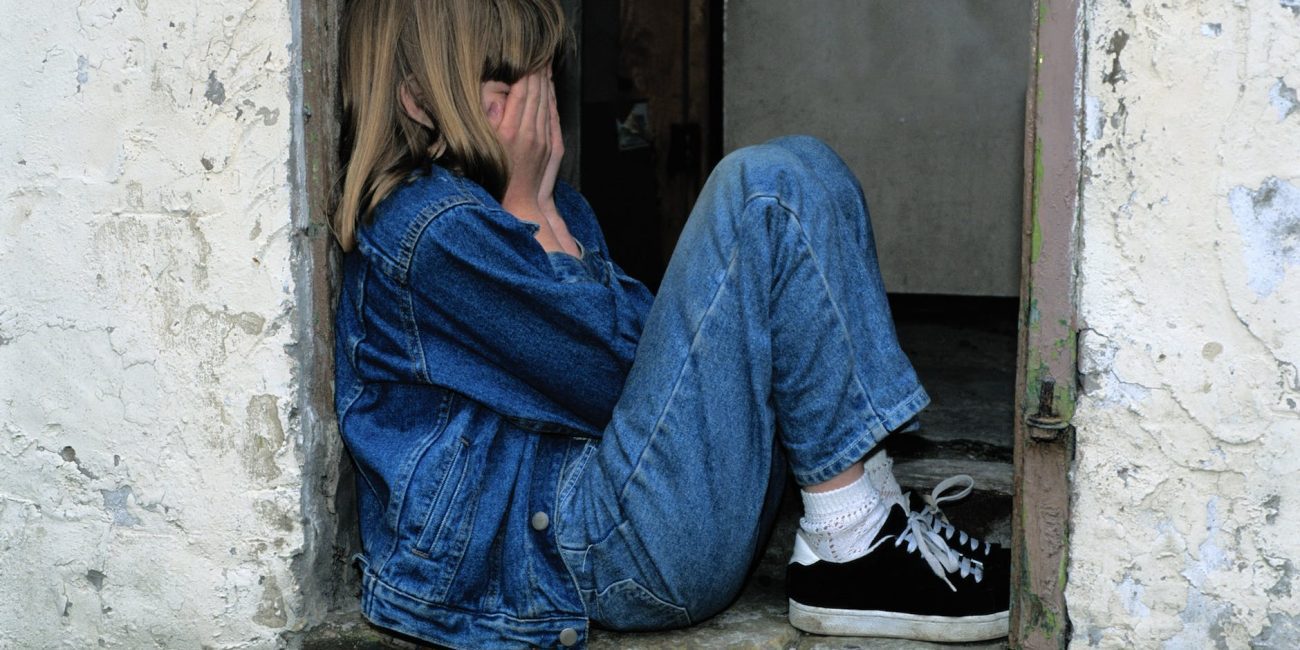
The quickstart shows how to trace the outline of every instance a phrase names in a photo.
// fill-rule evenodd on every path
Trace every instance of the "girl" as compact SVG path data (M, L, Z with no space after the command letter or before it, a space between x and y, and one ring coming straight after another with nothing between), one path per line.
M341 431L357 465L365 616L378 626L451 647L583 646L590 621L614 629L642 630L691 625L720 611L735 597L760 551L788 471L800 485L805 508L787 580L792 624L813 632L970 641L1001 636L1007 630L1007 551L957 534L931 510L911 512L882 454L869 455L883 437L910 424L929 400L895 339L863 196L851 172L829 148L810 138L785 138L732 153L714 170L681 236L657 297L613 263L591 209L575 190L556 180L563 149L550 70L571 46L556 0L352 0L346 22L343 87L348 156L334 229L346 254L337 315L336 409Z

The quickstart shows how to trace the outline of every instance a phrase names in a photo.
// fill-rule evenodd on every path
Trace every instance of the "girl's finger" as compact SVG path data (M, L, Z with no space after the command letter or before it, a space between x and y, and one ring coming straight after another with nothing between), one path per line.
M558 113L558 104L555 87L552 82L550 85L550 91L551 109L550 116L553 129L557 130L559 129L560 121Z
M539 125L539 132L544 136L541 141L549 145L551 141L553 128L552 115L554 111L554 96L551 91L549 82L539 76L539 83L541 87L540 95L542 100L538 117Z
M550 118L552 148L557 151L562 151L563 143L563 139L560 118L558 114L558 102L556 98L554 82L550 84L551 107Z
M537 85L535 75L526 75L521 82L525 85L524 97L522 101L523 105L520 127L521 132L536 128L537 94Z
M541 120L542 112L547 108L543 105L542 96L541 79L537 79L537 73L528 74L529 91L533 95L529 95L528 102L533 111L528 113L529 122L524 125L525 129L532 129L534 135L540 140L545 131L542 130Z
M541 143L551 144L551 113L555 108L552 101L549 83L538 74L537 81L539 98L537 110L537 132L541 137Z
M517 133L522 122L526 96L526 84L524 79L520 79L510 86L500 127L507 127L513 132Z

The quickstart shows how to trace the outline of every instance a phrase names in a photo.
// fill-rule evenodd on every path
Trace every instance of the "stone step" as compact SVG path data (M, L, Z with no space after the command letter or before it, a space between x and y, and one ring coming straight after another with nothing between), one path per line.
M1011 463L994 461L976 461L938 458L940 459L899 461L894 464L895 476L903 488L928 494L933 487L943 480L958 474L964 474L972 477L978 490L1008 497L1013 495L1013 471Z

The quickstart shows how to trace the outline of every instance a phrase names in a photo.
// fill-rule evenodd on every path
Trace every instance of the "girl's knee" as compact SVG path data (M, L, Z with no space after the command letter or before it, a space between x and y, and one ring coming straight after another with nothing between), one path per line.
M721 161L714 172L726 178L736 178L748 180L774 173L786 178L809 180L825 180L837 177L856 178L840 156L826 143L816 137L805 135L793 135L776 138L759 145L752 145L735 150Z
M764 143L742 147L730 153L721 160L711 174L711 180L728 184L737 183L748 186L764 186L771 185L775 179L805 176L810 171L804 158L796 148L785 143L790 138L782 138Z
M853 198L860 194L856 175L833 149L820 139L805 135L779 137L762 144L744 147L731 153L720 162L713 173L724 183L731 181L740 183L750 189L765 187L784 195L791 192L799 194L812 187L831 192L841 198Z
M791 151L802 157L825 157L829 156L838 159L838 156L830 146L817 137L808 135L789 135L776 138L770 141L769 144L782 147Z
M733 175L756 169L766 169L794 163L794 159L787 150L775 146L770 142L761 144L750 145L739 148L726 155L719 163L714 172L726 175Z
M834 149L823 141L815 137L806 135L792 135L771 140L770 144L780 147L790 152L814 173L821 175L832 174L852 174L847 165Z

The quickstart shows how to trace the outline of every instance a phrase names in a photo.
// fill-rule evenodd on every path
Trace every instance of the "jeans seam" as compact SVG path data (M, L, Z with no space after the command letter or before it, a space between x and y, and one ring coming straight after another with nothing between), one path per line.
M778 195L756 194L749 199L769 199L788 214L790 219L797 227L804 250L812 262L825 295L833 308L836 322L841 330L845 340L845 344L853 353L848 358L853 365L852 374L858 389L863 395L870 409L874 414L875 410L871 396L863 384L857 367L856 356L857 351L853 344L853 338L846 325L843 310L830 289L821 263L811 243L811 239L805 229L798 213L791 207L785 204Z
M654 424L649 438L638 456L635 464L626 481L619 491L618 500L622 502L630 485L640 472L646 455L660 433L662 425L668 413L674 404L689 364L684 362L679 369L668 398ZM691 335L691 343L687 350L687 359L693 355L700 341L700 334L706 321L715 307L725 285L734 267L740 244L734 244L729 254L725 273L714 289L708 305Z
M757 200L768 200L785 212L798 231L800 242L816 273L824 294L832 308L836 323L844 337L845 345L851 353L847 357L852 366L851 373L855 384L867 405L866 421L872 423L865 432L843 448L830 460L808 472L799 472L799 480L806 478L813 483L825 481L831 476L824 476L829 469L844 462L844 456L850 453L857 454L864 438L871 438L871 443L861 450L863 456L884 437L876 435L882 427L871 396L863 384L856 360L857 356L851 333L846 326L842 308L831 291L822 264L811 243L811 239L797 211L783 201L780 196L769 194L754 194L747 198L747 202Z
M626 492L639 475L646 456L662 430L662 426L680 391L682 382L690 364L684 361L679 369L671 390L660 413L656 419L650 434L624 484L619 490L618 501L620 505L626 497ZM731 277L739 253L739 243L736 243L728 253L726 270L713 291L708 304L691 336L691 343L687 350L687 360L691 357L699 346L701 333L705 323L716 306L729 277ZM654 557L645 557L646 562L650 564L660 579L661 586L667 587L662 577L666 574L657 565ZM628 522L625 515L619 523L611 530L611 534ZM588 546L588 553L592 546ZM691 618L688 611L687 618Z
M556 552L573 589L584 609L584 616L589 617L591 605L584 596L585 590L574 567L568 559L569 555L581 555L582 564L586 564L592 545L590 544L580 551L570 549L565 546L562 538L569 524L565 515L569 512L568 503L573 497L580 477L587 469L589 462L598 447L593 444L585 443L574 462L575 466L570 472L566 480L559 486L553 511L555 515L554 541ZM584 635L589 631L584 630Z

